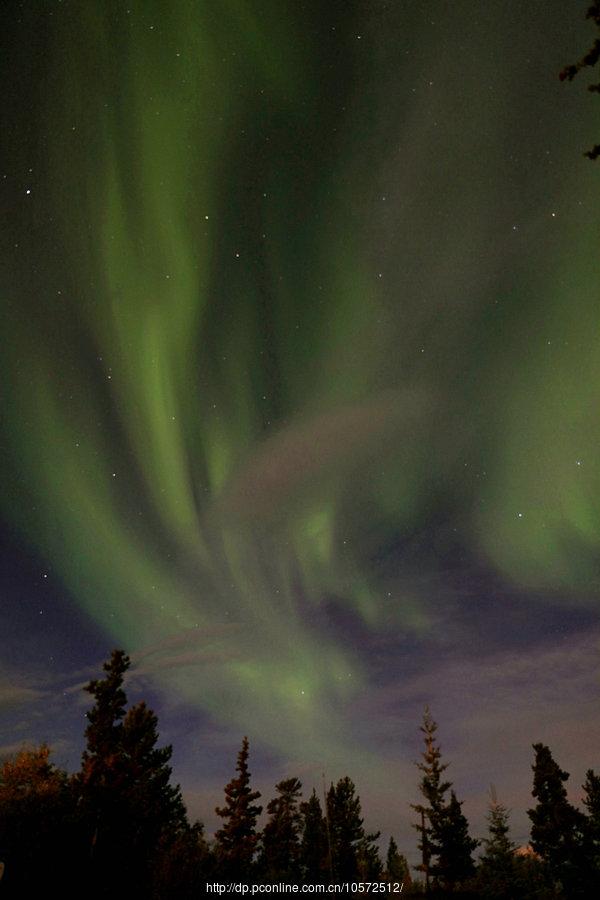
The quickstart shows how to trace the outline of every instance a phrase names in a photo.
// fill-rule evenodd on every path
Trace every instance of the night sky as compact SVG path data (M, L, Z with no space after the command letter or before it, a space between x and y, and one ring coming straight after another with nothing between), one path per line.
M413 0L176 0L2 3L1 320L1 472L0 755L46 739L59 765L78 768L89 698L80 689L117 645L133 655L129 700L147 699L158 714L161 741L174 743L174 776L210 833L244 733L249 737L253 780L268 801L276 781L297 774L309 791L348 773L358 786L368 827L394 834L402 850L414 859L411 802L417 802L419 723L426 702L438 722L442 754L475 836L482 836L490 783L513 812L513 839L527 842L533 741L547 742L570 776L570 797L577 803L586 768L599 766L600 415L600 165L582 156L600 137L600 100L585 89L593 72L561 84L557 73L587 50L595 36L580 0L464 0L436 3Z

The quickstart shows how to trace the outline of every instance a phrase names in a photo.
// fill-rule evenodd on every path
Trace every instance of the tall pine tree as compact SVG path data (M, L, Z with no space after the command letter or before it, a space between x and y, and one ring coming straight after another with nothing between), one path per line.
M279 795L268 803L267 812L270 817L263 830L260 866L261 875L269 881L298 882L301 876L300 865L300 829L302 818L298 805L301 792L301 783L296 777L282 781L275 786Z
M187 817L179 785L172 785L170 781L172 770L169 764L172 754L172 746L158 747L157 716L142 701L129 709L123 721L121 736L121 748L125 758L127 772L125 786L126 797L130 816L135 817L136 827L131 839L138 856L143 856L146 867L150 868L155 851L161 840L174 839L188 829Z
M585 843L590 862L591 876L591 887L596 895L600 894L600 776L590 769L586 774L586 778L583 788L585 793L583 801L587 811L585 828L586 834Z
M103 679L91 680L84 689L95 698L95 704L87 713L88 724L85 732L86 744L82 759L81 782L92 792L114 783L114 771L120 761L120 741L127 700L123 686L124 677L131 664L129 658L123 650L114 650L109 661L102 665L106 674Z
M437 723L433 720L428 706L426 706L422 724L420 728L424 738L425 748L422 754L422 761L417 763L417 767L422 773L419 789L424 799L424 803L412 804L412 808L420 815L420 821L413 826L420 835L418 846L421 853L421 863L415 868L423 873L427 890L436 871L436 866L441 850L440 839L445 803L445 794L451 786L451 782L443 780L442 776L448 765L441 762L441 751L436 741Z
M450 800L442 812L437 839L439 848L438 859L433 871L435 882L447 890L454 890L464 884L476 873L472 855L479 842L469 837L468 823L462 811L462 803L458 801L455 792L451 790Z
M302 816L302 835L300 851L300 857L302 876L303 880L309 883L325 883L330 877L330 857L327 824L323 815L321 805L315 790L314 789L308 801L302 803L300 809Z
M416 764L422 775L419 788L426 803L411 806L420 814L421 821L413 826L420 833L421 864L416 868L424 873L426 890L432 885L446 889L453 889L468 880L474 873L472 854L478 842L469 837L467 822L455 793L451 791L450 801L446 801L446 794L452 785L442 777L448 765L441 762L441 750L436 741L437 724L426 706L422 725L420 729L424 736L425 748L422 754L422 761Z
M568 802L565 784L569 777L568 773L562 770L554 760L549 747L540 743L533 745L535 760L533 766L534 778L532 795L537 799L537 806L527 811L532 823L531 832L531 846L546 864L555 883L569 898L583 898L589 896L590 864L585 851L585 816Z
M125 675L130 666L130 660L123 650L113 650L110 660L103 664L105 678L91 680L84 688L96 701L87 714L88 725L85 731L86 744L82 757L81 769L73 779L81 816L81 839L84 844L77 854L87 860L91 873L90 888L93 897L108 897L110 890L111 880L137 876L137 866L132 859L127 867L129 848L128 834L135 830L136 824L131 822L125 798L126 772L126 759L123 753L121 740L127 700L123 685Z
M143 701L126 712L127 699L123 686L124 676L130 666L130 658L121 650L115 650L104 666L105 678L91 681L85 688L95 699L95 704L87 714L86 745L82 758L82 769L73 779L81 814L83 849L92 866L92 883L89 890L97 897L114 896L114 883L118 880L124 893L130 888L149 895L158 852L189 826L179 787L170 785L171 768L168 764L172 753L170 745L158 750L157 718Z
M256 824L263 807L254 803L260 796L260 792L251 790L248 766L249 748L248 738L244 737L241 750L238 755L236 770L239 774L231 780L225 788L225 806L216 808L216 813L225 820L223 827L216 832L215 837L217 857L221 874L229 881L244 881L250 879L254 871L253 866L258 840Z
M349 881L356 880L361 870L374 878L380 876L381 864L374 850L374 843L380 834L368 834L364 831L360 800L355 791L355 786L351 779L346 776L338 781L337 785L331 785L327 795L327 813L330 833L332 868L335 881Z

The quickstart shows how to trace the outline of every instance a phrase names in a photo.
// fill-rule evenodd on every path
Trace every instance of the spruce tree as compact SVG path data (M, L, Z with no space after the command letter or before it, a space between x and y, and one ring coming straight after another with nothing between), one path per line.
M321 805L315 790L314 789L308 801L302 803L300 807L302 818L302 836L300 850L300 858L302 877L306 883L324 883L328 880L330 873L329 845L327 833L327 824L323 815Z
M117 649L112 652L110 660L103 664L103 669L106 674L105 678L91 681L85 686L85 690L95 698L95 704L86 715L88 723L85 733L86 745L82 759L83 777L87 783L94 781L100 783L103 778L108 776L111 764L116 762L127 698L123 688L124 677L131 664L130 659L124 651Z
M392 884L397 883L403 884L405 888L411 885L410 873L406 858L399 851L397 845L393 836L390 836L386 858L386 880Z
M276 787L279 796L270 801L266 809L270 817L263 830L260 868L262 876L270 881L296 882L300 880L300 829L302 817L298 807L299 798L301 793L301 783L296 777L279 782Z
M455 793L451 791L450 801L446 801L446 794L452 785L441 777L449 765L441 762L441 750L436 741L437 724L426 706L422 725L420 729L424 736L425 749L422 753L422 761L416 764L422 774L419 788L426 803L411 805L420 815L422 821L412 826L420 833L421 864L415 868L424 873L426 891L431 886L452 889L468 880L474 873L472 854L478 842L469 836L467 822Z
M121 748L126 760L127 774L125 789L130 816L135 817L137 827L132 839L133 846L145 857L146 866L150 866L152 856L160 840L168 836L171 840L188 829L187 817L179 785L172 785L170 781L172 770L169 764L172 754L172 745L158 748L157 716L142 701L129 709L123 721L121 736Z
M383 865L376 842L380 835L380 831L376 833L366 833L357 848L357 870L358 880L362 882L371 882L380 881L383 877Z
M509 810L498 801L494 788L492 788L489 809L487 817L489 837L483 839L484 852L481 858L478 870L479 893L487 900L510 900L519 895L519 881L517 860L515 856L516 845L509 837Z
M256 824L263 807L254 803L260 796L260 792L251 790L248 766L249 747L248 738L244 737L238 757L236 769L238 776L233 778L225 788L225 806L216 808L216 813L225 820L223 827L216 832L215 837L217 857L221 873L228 881L247 881L253 873L253 863L258 840Z
M98 897L113 895L115 879L119 881L125 894L127 887L149 895L158 848L165 845L188 827L185 810L179 787L170 785L171 768L168 764L172 753L170 745L158 750L157 718L143 701L125 713L127 700L123 686L124 676L130 666L130 658L121 650L115 650L104 666L105 678L91 681L85 688L97 701L87 715L86 746L82 758L82 769L73 779L81 816L82 855L89 859L92 870L92 894Z
M480 842L469 837L468 823L462 811L462 803L458 801L455 792L451 790L450 801L443 809L437 837L439 849L437 862L433 870L435 881L445 889L454 889L464 884L474 875L475 869L472 854Z
M337 786L331 785L327 795L327 812L330 832L332 867L335 880L344 881L356 880L359 873L359 866L370 872L381 869L381 864L373 850L373 845L380 834L365 834L361 812L360 798L355 794L355 785L347 775L338 781Z
M425 878L426 889L429 887L431 877L436 874L436 862L441 852L441 835L445 803L445 794L451 786L451 782L442 780L442 775L449 765L441 763L441 750L436 742L437 723L433 719L427 705L420 730L424 736L425 748L422 754L422 762L417 762L417 767L422 773L419 789L425 802L420 804L411 804L412 808L420 815L420 822L413 825L421 837L418 844L421 855L421 863L415 868L422 872Z
M600 894L600 776L590 769L586 773L586 779L583 786L585 793L583 801L587 811L585 828L586 836L586 850L589 857L594 891Z
M96 699L94 705L86 714L88 723L85 733L86 744L82 757L81 769L73 781L81 816L81 838L83 845L77 853L90 865L92 896L107 897L110 889L110 877L119 879L125 875L128 850L127 834L135 830L135 823L130 822L124 792L126 780L126 760L122 751L121 738L127 700L123 685L124 676L130 666L130 660L123 650L113 650L110 660L103 664L105 678L91 680L84 689ZM128 870L131 874L136 867L133 861Z
M532 746L535 750L533 795L538 801L536 807L527 811L532 823L531 832L531 844L533 849L545 862L556 885L570 898L589 897L590 864L585 851L585 816L568 802L565 784L569 777L568 773L560 769L547 746L539 743Z

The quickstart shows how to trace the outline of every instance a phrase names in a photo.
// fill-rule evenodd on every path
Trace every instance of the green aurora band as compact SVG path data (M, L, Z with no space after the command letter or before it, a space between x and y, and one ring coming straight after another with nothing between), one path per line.
M331 757L344 743L344 710L369 682L360 661L332 634L310 626L324 597L336 598L374 634L393 626L415 635L436 628L424 586L411 570L391 576L372 562L378 549L421 530L442 505L461 540L507 579L533 590L560 589L582 599L597 580L600 531L598 414L600 294L594 260L599 218L566 221L559 240L547 235L556 198L543 198L544 171L534 176L541 212L531 227L546 243L516 261L510 232L499 247L495 220L506 213L505 183L487 154L511 128L510 99L516 80L494 72L504 117L482 99L478 69L487 53L483 36L464 65L463 94L430 100L424 85L443 81L448 55L408 61L381 38L386 28L418 31L418 10L390 13L377 3L368 15L359 4L287 4L233 0L167 3L133 0L58 7L35 73L41 76L32 111L40 139L31 142L32 190L9 279L3 379L12 389L3 410L9 438L2 461L10 476L4 513L51 564L69 592L118 644L142 654L162 646L164 677L178 693L216 716L256 730L288 754L309 738L315 759ZM598 186L598 172L573 165L573 177L562 176L565 198L574 183ZM466 161L464 129L452 122L471 106L473 121ZM465 24L447 15L451 42ZM408 96L386 116L387 104L404 89ZM438 121L444 123L443 159L437 136Z

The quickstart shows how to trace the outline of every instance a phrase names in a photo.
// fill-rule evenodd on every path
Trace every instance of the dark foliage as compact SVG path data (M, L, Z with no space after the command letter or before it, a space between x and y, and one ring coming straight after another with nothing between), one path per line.
M421 821L414 826L420 835L419 848L421 852L421 864L416 868L424 874L426 887L432 886L437 889L456 890L473 876L475 869L472 854L479 842L469 837L467 822L455 793L451 791L450 800L445 799L447 792L451 787L451 782L443 780L442 776L448 765L441 762L441 751L436 741L437 725L426 706L422 725L420 729L424 736L425 748L422 754L422 761L416 764L422 775L419 787L425 802L411 806L421 816Z
M587 825L585 816L568 801L565 784L570 776L557 765L548 746L539 743L534 745L535 759L533 766L534 777L532 793L538 804L527 812L532 822L531 833L531 846L545 864L558 890L562 891L570 898L589 897L591 872L589 855L586 851L585 841Z
M600 59L600 37L597 37L589 49L577 63L568 65L563 68L559 75L561 81L566 80L570 81L584 68L596 66ZM586 17L594 22L600 30L600 0L595 0L587 10ZM592 149L583 154L590 159L594 160L600 156L600 144L596 144ZM600 93L600 82L588 85L588 90L592 92Z
M583 786L584 794L583 802L587 810L587 817L585 827L585 849L589 857L592 874L592 887L596 895L600 894L600 776L590 769L586 774L586 779Z
M217 814L226 820L223 826L215 835L219 871L229 880L248 881L254 873L254 858L259 837L256 828L257 819L263 807L254 803L260 796L260 792L250 790L250 773L248 769L249 743L245 736L238 757L236 769L238 773L225 788L225 806L216 808Z
M302 836L300 850L300 859L302 876L308 883L324 883L329 880L331 873L331 864L327 824L322 812L321 804L314 788L309 800L301 804L300 809L302 817Z
M377 843L380 834L366 832L356 787L349 777L342 778L327 792L325 816L315 791L302 803L300 780L291 777L276 784L276 796L269 802L263 832L258 830L259 792L251 789L246 737L237 758L236 775L225 788L225 804L216 810L225 822L210 845L200 823L189 823L179 787L171 784L171 747L158 748L158 720L143 701L127 709L124 679L131 662L123 651L114 651L101 677L85 686L95 701L88 716L81 770L72 776L51 764L49 747L24 749L0 766L0 860L7 865L0 889L5 898L43 896L51 880L59 881L61 898L188 900L205 895L207 883L256 882L323 885L339 882L403 883L402 895L490 900L582 900L600 895L600 777L589 769L583 786L585 814L568 802L565 785L568 775L559 768L546 745L534 744L535 752L531 847L516 849L509 836L508 810L492 795L482 856L476 867L472 854L478 842L471 838L460 801L443 776L446 767L436 740L437 726L427 709L421 728L426 745L420 763L422 803L414 806L423 821L417 826L424 863L420 868L425 879L412 882L406 860L391 837L384 868Z
M424 737L425 749L422 754L422 761L417 763L417 767L422 773L419 789L425 802L420 804L413 804L412 808L420 815L420 822L414 825L420 836L418 847L421 853L421 863L416 869L423 873L427 886L435 869L435 862L440 852L439 839L442 813L445 803L445 795L452 783L441 779L448 765L441 762L441 751L436 742L437 723L433 719L427 706L420 729Z
M382 866L374 843L380 834L368 834L364 831L360 800L356 794L354 784L348 776L338 781L336 785L331 785L327 795L327 815L330 836L332 872L335 880L342 881L356 881L360 873L362 880L376 880L381 874Z
M67 773L59 769L49 761L50 750L46 745L33 749L23 749L12 759L5 761L0 770L0 842L1 858L7 868L0 886L0 896L13 898L41 896L47 887L48 871L62 869L67 875L66 891L72 894L74 886L69 876L70 858L76 837L75 818L75 807Z
M435 880L445 888L452 889L469 881L475 873L475 867L472 856L479 842L469 837L468 823L462 811L462 805L458 800L453 789L448 803L444 808L439 822L437 835L439 850L438 859L434 871Z
M482 840L484 851L478 868L477 881L478 890L484 900L508 900L523 894L519 868L519 858L515 854L516 846L509 836L509 812L505 806L498 802L494 788L492 789L488 817L488 837Z
M399 851L393 836L390 836L386 858L385 875L385 880L393 884L398 883L402 884L406 887L410 886L412 881L408 864L406 859Z
M295 882L300 881L301 873L300 852L301 848L300 833L302 819L299 807L299 800L301 793L301 782L296 778L291 778L276 785L278 796L268 803L267 812L270 817L265 825L262 836L262 850L260 862L260 876L270 881Z
M113 896L115 880L125 888L151 894L153 873L159 850L166 853L169 840L175 841L188 825L179 786L170 785L171 769L168 764L172 753L172 747L158 748L157 718L143 701L125 712L126 702L123 681L131 660L118 649L104 666L105 679L91 681L85 688L97 701L88 714L87 745L83 755L81 772L74 779L80 817L83 859L89 855L89 866L93 874L92 893L98 897Z

